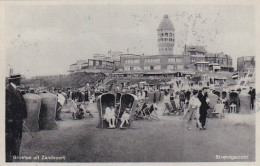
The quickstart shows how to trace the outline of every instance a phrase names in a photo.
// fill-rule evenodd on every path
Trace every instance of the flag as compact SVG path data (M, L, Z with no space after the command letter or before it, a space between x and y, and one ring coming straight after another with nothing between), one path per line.
M111 53L112 50L108 51L108 54L112 54Z
M236 73L232 75L232 79L238 79L238 73Z

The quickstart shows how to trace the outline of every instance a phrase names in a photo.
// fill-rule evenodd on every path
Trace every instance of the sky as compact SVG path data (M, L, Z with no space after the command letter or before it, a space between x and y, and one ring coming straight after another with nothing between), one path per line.
M254 56L254 37L255 33L254 24L254 9L252 6L240 5L80 5L68 5L36 6L20 5L18 6L10 5L5 7L5 45L6 67L6 76L10 67L14 69L14 73L20 73L27 77L45 75L68 74L69 66L79 60L83 60L93 57L93 54L107 54L111 50L131 53L135 54L156 55L159 53L157 43L157 29L164 15L167 13L174 26L175 30L175 39L174 54L182 54L185 44L190 45L201 45L205 46L207 51L213 53L218 53L223 52L229 55L233 58L233 64L236 69L237 57L244 56Z

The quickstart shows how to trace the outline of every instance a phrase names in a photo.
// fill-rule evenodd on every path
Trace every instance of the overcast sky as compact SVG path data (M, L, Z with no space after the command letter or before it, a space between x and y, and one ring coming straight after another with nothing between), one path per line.
M242 56L254 56L254 8L251 6L222 6L166 5L137 6L131 5L110 5L88 6L70 6L6 6L5 11L6 66L7 72L10 65L13 68L15 73L20 73L26 76L66 74L70 65L80 59L87 59L92 57L94 53L107 54L109 50L126 52L128 48L129 53L150 55L154 55L158 54L157 40L157 28L163 17L167 13L174 25L175 31L175 39L174 54L181 54L185 44L190 45L205 45L208 52L215 53L223 52L233 57L233 64L236 69L236 58Z

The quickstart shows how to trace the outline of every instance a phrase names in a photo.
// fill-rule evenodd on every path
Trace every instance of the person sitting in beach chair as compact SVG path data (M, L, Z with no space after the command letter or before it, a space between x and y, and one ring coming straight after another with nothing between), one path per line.
M123 125L126 124L124 123L129 124L130 114L131 109L130 108L126 108L121 118L121 121L120 128L123 128Z
M84 112L88 113L91 118L95 118L94 117L91 113L90 110L86 109L83 103L83 101L80 105L79 109L80 109Z
M116 121L115 114L115 110L113 106L111 104L111 106L106 108L105 113L103 117L103 120L106 120L109 124L109 128L115 128L115 119Z
M136 111L136 112L134 116L135 116L135 119L144 118L145 116L145 109L147 109L148 108L147 101L144 101L142 107Z
M84 111L81 107L81 103L76 104L76 103L72 103L77 105L75 106L77 107L73 109L72 116L74 120L79 119L85 118L84 117Z
M149 106L151 107L148 107L145 111L145 115L148 117L146 118L158 119L156 112L157 109L158 111L156 103L154 103Z

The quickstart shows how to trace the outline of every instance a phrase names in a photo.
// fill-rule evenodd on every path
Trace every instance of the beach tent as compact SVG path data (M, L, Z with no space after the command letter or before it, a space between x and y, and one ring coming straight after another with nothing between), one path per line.
M158 104L160 101L161 94L160 91L156 90L154 93L155 97L153 98L155 98L155 102Z
M130 109L130 115L129 124L124 124L123 128L124 127L130 127L134 119L134 115L136 111L137 105L138 100L136 96L132 94L126 93L128 94L123 94L121 97L120 102L120 106L119 110L117 114L118 121L117 125L118 127L121 123L121 118L123 114L127 108Z
M57 102L58 99L57 96L51 93L41 93L40 96L42 97L42 101L41 106L39 118L39 129L42 130L52 130L57 128L57 125L55 121L56 112Z
M238 112L239 112L240 104L239 94L237 92L233 91L229 93L229 105L234 104L238 107L236 107L237 111Z
M165 93L164 91L160 91L160 101L164 101L164 97Z
M215 90L213 93L214 94L218 96L219 98L221 94L220 91Z
M240 104L240 112L238 112L242 114L246 114L250 113L250 106L251 98L250 100L251 96L249 94L245 93L241 93L239 94Z
M110 93L105 93L98 96L97 101L97 106L99 114L99 121L98 128L105 128L109 127L109 125L107 121L103 120L103 116L105 113L106 108L111 106L112 105L115 109L116 101L116 96L114 94Z
M25 100L27 112L27 117L25 121L25 126L31 131L35 131L39 130L39 117L41 105L42 99L39 95L30 93L26 93L28 94L23 95L24 100Z
M214 109L216 104L217 104L218 96L217 95L212 93L208 93L208 97L210 101L209 102L209 107L213 109Z
M224 99L229 96L226 95L228 94L227 93L226 91L222 91L221 95L223 100Z
M148 98L148 102L149 104L153 103L155 95L154 96L155 93L150 91L149 90L147 94Z

